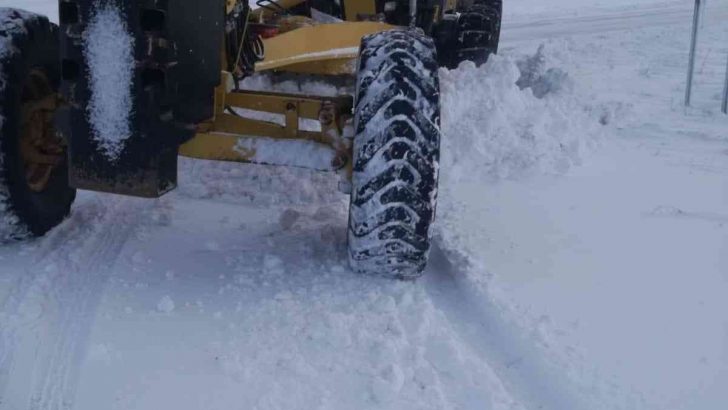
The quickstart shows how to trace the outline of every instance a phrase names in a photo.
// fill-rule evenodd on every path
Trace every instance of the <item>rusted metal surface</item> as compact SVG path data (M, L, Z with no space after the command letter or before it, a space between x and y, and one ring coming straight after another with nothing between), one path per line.
M47 187L53 171L62 161L65 154L66 144L62 137L56 133L53 123L53 117L58 105L58 96L53 90L48 79L42 71L32 70L23 91L23 101L21 109L21 132L19 148L24 167L27 185L33 192L43 192Z

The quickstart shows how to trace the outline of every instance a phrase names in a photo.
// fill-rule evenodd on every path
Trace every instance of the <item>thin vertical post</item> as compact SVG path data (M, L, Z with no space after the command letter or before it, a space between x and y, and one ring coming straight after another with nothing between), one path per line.
M685 100L685 106L689 106L691 101L692 86L695 62L697 41L700 18L701 0L696 0L694 13L692 33L689 62L687 80Z
M417 0L410 0L409 4L410 16L410 28L414 29L416 27L417 19Z
M722 111L724 114L728 114L728 63L727 61L726 68L725 81L724 86L722 104Z

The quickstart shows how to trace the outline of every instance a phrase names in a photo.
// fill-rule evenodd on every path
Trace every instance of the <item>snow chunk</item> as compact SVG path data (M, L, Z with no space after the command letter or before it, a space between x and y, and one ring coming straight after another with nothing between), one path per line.
M174 302L170 296L166 295L165 296L161 298L157 305L157 310L164 313L170 313L175 309L175 305Z
M567 73L560 68L556 67L548 68L548 61L545 52L545 46L543 43L534 55L525 56L516 63L521 73L519 80L516 83L522 90L528 88L532 90L534 96L541 99L550 94L555 94L563 90L568 90L572 84Z
M131 135L130 118L132 114L132 97L131 93L134 65L133 51L134 41L128 30L118 7L112 3L99 6L92 16L84 36L84 54L88 61L91 93L90 103L87 110L93 135L104 155L111 161L117 160L124 147L124 143Z

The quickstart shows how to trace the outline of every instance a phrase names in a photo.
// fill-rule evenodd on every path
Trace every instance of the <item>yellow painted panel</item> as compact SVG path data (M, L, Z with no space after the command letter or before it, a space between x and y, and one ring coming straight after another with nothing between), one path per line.
M288 65L282 69L288 72L306 74L333 75L352 75L357 73L356 60L357 56L350 57L339 59L312 61Z
M262 71L275 69L284 70L291 66L295 66L307 63L338 60L334 67L342 67L345 63L341 62L357 58L362 36L391 29L396 27L387 24L376 22L357 22L351 23L327 24L302 28L265 40L265 60L256 64L256 71ZM323 64L320 69L328 69L332 66ZM329 72L320 72L314 69L313 73L330 74Z
M324 98L307 98L306 96L286 95L273 93L255 92L234 92L226 95L226 105L238 108L244 108L252 110L275 113L285 113L289 104L293 104L297 107L298 117L318 120Z
M344 8L346 15L346 21L358 21L358 15L372 15L376 14L376 9L375 0L344 0Z
M197 135L192 139L179 147L179 155L186 157L193 158L224 161L243 162L249 162L252 157L255 153L248 153L235 149L239 139L237 136L216 134L202 133Z

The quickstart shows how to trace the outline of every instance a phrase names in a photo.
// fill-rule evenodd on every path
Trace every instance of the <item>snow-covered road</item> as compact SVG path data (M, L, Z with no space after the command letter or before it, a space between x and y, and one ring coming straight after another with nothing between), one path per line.
M503 44L508 46L515 42L537 39L546 39L569 36L617 31L635 30L647 26L651 27L662 26L682 26L691 21L695 5L688 1L671 3L639 6L628 9L609 9L593 10L574 15L567 13L563 15L548 14L515 16L510 20L504 22L504 33L502 37ZM728 18L728 9L716 1L716 6L712 7L709 18L715 21L722 21ZM685 34L690 35L688 30Z
M443 178L436 246L426 278L413 284L353 275L345 265L347 198L336 191L337 178L316 172L182 160L179 190L153 201L82 192L68 221L43 239L0 248L0 410L180 409L683 409L720 410L728 403L728 183L728 119L718 114L720 83L728 47L728 2L711 0L699 55L694 108L680 107L691 5L646 0L641 7L578 10L580 2L562 0L566 14L516 14L526 2L516 2L504 26L502 53L482 69L468 65L443 73ZM513 84L526 73L529 78L525 91ZM38 8L52 3L32 0Z

